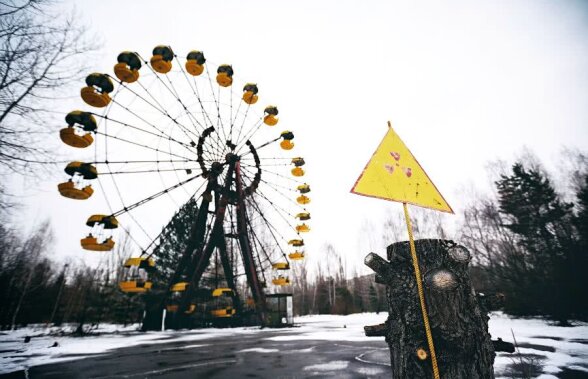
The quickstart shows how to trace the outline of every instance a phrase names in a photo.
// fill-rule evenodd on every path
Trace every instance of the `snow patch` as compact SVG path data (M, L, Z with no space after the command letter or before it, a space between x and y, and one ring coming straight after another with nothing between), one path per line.
M573 341L579 339L588 339L588 323L580 322L575 322L573 327L563 327L551 325L549 321L539 318L516 318L508 316L501 312L491 312L489 323L489 331L493 339L501 338L505 341L514 343L513 334L519 349L514 354L498 353L495 360L494 368L497 379L510 378L507 372L508 366L520 363L521 357L525 363L525 356L531 354L541 356L541 359L537 360L537 364L542 366L543 374L538 377L542 379L555 378L554 374L561 372L562 368L574 366L587 373L588 369L580 365L588 361L588 345ZM554 348L556 351L547 351L547 349L537 349L541 346Z
M275 353L280 351L277 349L256 348L247 348L249 349L244 349L237 352L241 353L248 352L269 353Z
M349 364L349 362L347 361L334 361L322 364L317 364L309 366L304 367L305 372L306 371L324 371L343 370L347 368Z
M384 370L380 368L376 367L361 367L354 370L361 375L372 376L380 375L384 374Z
M365 325L378 324L383 322L387 318L387 314L383 313L378 314L374 313L357 313L359 314L341 315L316 315L304 316L295 318L295 323L301 327L292 330L287 335L283 335L266 338L266 340L277 341L310 340L352 341L374 341L374 337L366 337L363 328Z

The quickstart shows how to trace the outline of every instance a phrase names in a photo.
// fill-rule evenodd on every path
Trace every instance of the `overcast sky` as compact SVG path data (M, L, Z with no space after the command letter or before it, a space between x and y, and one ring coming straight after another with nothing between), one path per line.
M461 188L471 185L487 189L486 162L498 159L510 161L526 146L547 163L556 159L563 146L588 151L588 7L586 1L446 1L442 2L341 0L257 1L125 1L103 0L94 2L66 1L64 9L76 8L82 22L103 42L91 65L94 71L111 72L119 51L132 50L148 57L156 44L170 44L181 57L193 49L203 50L211 63L231 63L240 79L257 82L263 99L279 105L282 128L296 132L296 152L307 160L307 181L312 185L312 233L306 240L310 263L318 261L323 244L331 242L351 266L359 266L370 249L385 246L380 240L373 246L365 246L366 221L377 229L389 214L400 211L402 205L350 194L351 187L386 132L388 119L455 211L461 211L464 201ZM79 238L87 232L84 221L97 204L81 206L59 196L54 179L36 184L36 195L28 198L23 224L29 225L48 217L54 222L57 256L88 260L93 254L79 248ZM59 153L75 161L77 152L65 146ZM154 218L150 227L157 230L169 220ZM63 107L83 107L81 100ZM55 139L62 125L55 125Z

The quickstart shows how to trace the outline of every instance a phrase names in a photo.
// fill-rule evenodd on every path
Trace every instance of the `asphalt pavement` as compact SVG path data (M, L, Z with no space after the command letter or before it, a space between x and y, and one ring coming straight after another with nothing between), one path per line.
M388 347L381 337L368 341L298 340L274 341L267 338L284 335L292 336L291 330L287 333L285 329L264 329L256 333L226 337L213 337L198 341L178 342L160 342L118 349L76 360L33 367L27 370L4 375L0 375L0 379L14 378L41 379L60 379L89 378L96 379L119 378L260 378L284 379L303 378L391 378Z

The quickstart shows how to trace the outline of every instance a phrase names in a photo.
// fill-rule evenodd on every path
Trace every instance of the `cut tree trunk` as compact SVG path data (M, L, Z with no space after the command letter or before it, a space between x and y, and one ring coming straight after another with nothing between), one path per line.
M494 378L493 366L495 351L488 330L488 314L479 304L470 281L468 266L470 259L469 251L450 240L425 239L415 241L423 283L427 310L429 317L440 376L445 379L463 379ZM426 336L409 245L408 241L391 244L387 249L387 261L373 253L366 256L365 263L376 272L376 281L387 286L386 290L389 316L384 324L365 327L366 335L384 336L390 349L393 379L418 378L433 378L431 358Z

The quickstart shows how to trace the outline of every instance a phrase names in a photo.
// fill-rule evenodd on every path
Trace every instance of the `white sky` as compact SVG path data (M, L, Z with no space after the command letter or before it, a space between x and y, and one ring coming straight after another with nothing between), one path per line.
M232 63L236 77L259 84L262 101L280 106L280 128L295 131L296 153L306 158L307 180L311 187L312 234L306 239L310 264L321 259L321 247L328 241L345 257L349 266L362 267L363 257L373 248L385 246L379 241L367 247L361 230L367 219L376 229L388 213L400 211L402 205L353 195L348 192L385 133L388 119L451 205L459 213L464 199L459 190L470 183L482 188L488 185L483 165L498 158L510 160L526 146L545 161L554 160L563 145L588 150L588 6L583 1L463 1L427 2L314 0L284 1L116 1L76 2L72 0L65 3L67 10L75 6L85 24L102 40L103 46L92 65L94 70L111 72L119 51L132 50L148 57L156 44L169 44L180 57L194 49L202 50L210 63ZM87 232L84 222L91 210L98 211L96 204L80 206L58 196L55 178L40 184L35 196L28 198L23 224L28 225L48 217L54 222L57 256L90 260L94 254L81 250L78 239ZM64 146L60 153L75 160L77 151ZM155 231L169 220L162 217L152 225ZM81 100L71 107L83 107ZM55 139L61 126L55 125Z

